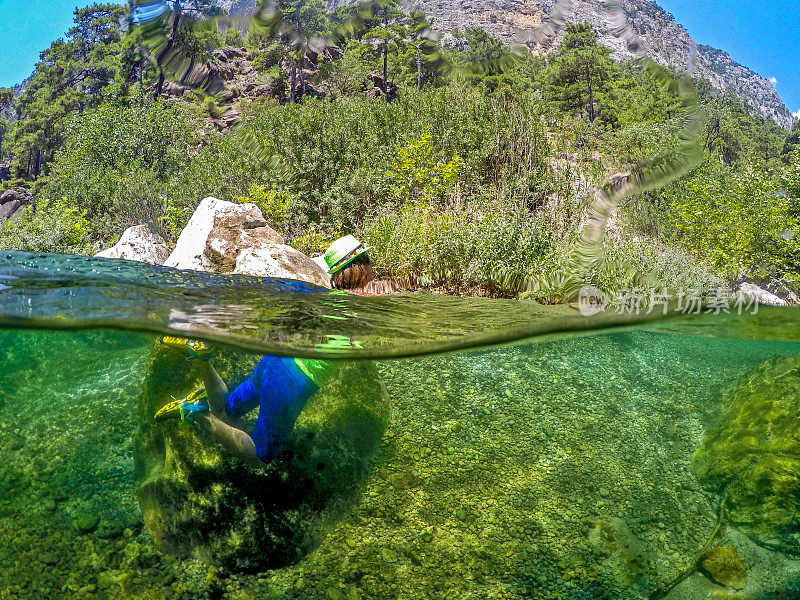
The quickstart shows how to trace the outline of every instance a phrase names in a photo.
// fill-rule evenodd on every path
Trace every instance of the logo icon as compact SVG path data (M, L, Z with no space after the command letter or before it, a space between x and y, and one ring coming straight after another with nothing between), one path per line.
M608 300L605 293L594 286L586 285L581 287L578 296L578 310L584 316L592 316L604 310L608 304Z

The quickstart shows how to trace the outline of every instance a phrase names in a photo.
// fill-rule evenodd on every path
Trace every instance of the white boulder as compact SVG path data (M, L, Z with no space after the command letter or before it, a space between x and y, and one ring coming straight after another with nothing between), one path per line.
M245 249L261 243L271 243L284 244L284 239L267 224L260 210L253 204L236 204L211 197L207 197L201 202L188 223L179 236L175 249L166 261L164 266L220 273L232 273L236 267L238 255Z
M165 241L159 236L150 231L148 225L138 225L127 229L115 245L95 255L96 257L137 261L153 265L162 265L170 254Z
M739 293L750 299L756 301L759 305L774 306L788 306L789 302L767 291L752 283L745 282L740 284L739 289Z
M330 288L330 276L315 261L289 245L263 242L241 251L237 258L234 273L239 274L263 277L275 277L303 281Z
M330 288L330 278L325 270L306 255L285 244L283 237L267 225L259 208L253 204L236 204L210 197L202 201L179 236L175 249L166 261L164 266L227 274L233 273L261 277L274 277L303 281Z

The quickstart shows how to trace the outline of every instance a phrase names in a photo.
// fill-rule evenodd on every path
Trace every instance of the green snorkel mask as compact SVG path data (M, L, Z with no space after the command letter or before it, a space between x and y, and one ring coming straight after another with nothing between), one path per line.
M372 249L372 247L366 247L352 235L348 235L334 241L325 252L323 256L328 268L328 273L332 275L341 270L357 258Z

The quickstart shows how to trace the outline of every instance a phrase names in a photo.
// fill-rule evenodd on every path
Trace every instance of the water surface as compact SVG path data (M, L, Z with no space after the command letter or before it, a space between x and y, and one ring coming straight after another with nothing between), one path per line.
M746 570L746 594L759 599L800 597L797 472L800 456L790 415L800 416L800 351L796 311L761 309L756 315L704 315L638 323L608 315L592 322L568 308L543 307L533 303L405 295L374 299L338 294L296 283L185 273L118 262L7 253L0 262L0 431L0 598L401 598L704 599L714 592L735 593L697 568L700 555L710 547L734 547ZM286 354L332 352L351 358L340 376L313 398L299 421L289 451L262 473L248 471L179 424L152 425L149 404L192 385L197 378L182 358L158 346L157 334L184 330L221 343L214 364L231 384L246 378L261 350ZM710 448L714 470L705 468Z

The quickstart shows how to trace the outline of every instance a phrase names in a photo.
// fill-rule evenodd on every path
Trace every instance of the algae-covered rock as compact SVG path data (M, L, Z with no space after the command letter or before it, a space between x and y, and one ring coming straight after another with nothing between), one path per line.
M604 558L604 563L611 567L610 572L614 574L618 584L622 586L630 586L643 571L645 545L630 529L625 521L619 518L595 520L594 527L588 532L587 543Z
M772 358L761 364L733 389L725 411L707 434L700 449L693 456L693 469L703 484L722 492L722 512L725 520L763 539L795 547L800 545L800 448L800 357Z
M82 511L76 514L74 520L75 526L78 532L82 534L88 533L94 531L101 519L97 515Z
M736 549L730 546L724 546L711 549L702 556L700 560L700 565L703 571L713 580L722 585L738 590L743 589L747 583L747 578L746 569L740 558Z
M749 594L738 592L730 592L726 590L717 590L712 592L707 596L706 600L756 600L753 596Z
M249 466L210 439L205 439L197 429L184 426L178 420L155 424L151 419L155 411L173 397L181 397L198 384L193 365L169 349L156 348L141 404L142 425L135 441L135 454L140 480L137 495L146 526L155 543L161 550L184 556L193 555L207 558L234 570L260 570L292 564L318 545L324 534L324 528L358 498L360 487L388 421L388 405L385 389L372 365L346 364L310 400L298 422L287 448L268 466ZM224 379L234 384L247 376L259 357L225 353L213 362Z

